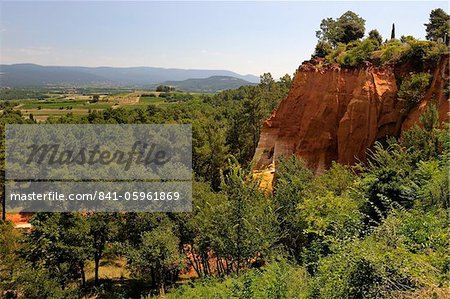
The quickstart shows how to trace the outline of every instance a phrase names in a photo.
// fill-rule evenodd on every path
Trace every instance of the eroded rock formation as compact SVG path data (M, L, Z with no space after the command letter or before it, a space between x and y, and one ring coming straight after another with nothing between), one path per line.
M258 170L268 169L272 174L278 156L294 154L304 159L309 167L317 173L321 173L331 165L333 160L343 164L351 164L366 158L366 151L374 142L387 136L398 136L401 132L416 123L429 102L434 99L439 109L441 120L448 119L449 103L445 91L449 76L449 63L448 56L443 56L434 64L423 69L432 75L431 84L423 100L406 115L402 113L403 102L397 99L398 88L396 78L407 76L409 71L416 71L406 65L399 67L390 66L376 67L368 63L362 67L350 69L332 65L325 65L319 60L305 62L299 67L287 98L282 101L278 108L264 124L254 159Z

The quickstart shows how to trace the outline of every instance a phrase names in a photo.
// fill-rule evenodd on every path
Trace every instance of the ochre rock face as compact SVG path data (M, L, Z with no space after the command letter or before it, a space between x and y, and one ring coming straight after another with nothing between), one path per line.
M277 158L281 156L294 154L304 159L309 167L318 174L329 168L333 160L346 165L365 160L367 148L373 145L375 141L390 136L398 136L404 130L415 124L431 98L436 99L442 121L447 118L449 107L447 97L444 93L445 85L448 80L448 57L441 57L436 66L428 70L433 77L428 92L420 104L407 115L402 114L403 102L397 99L398 87L396 81L396 71L393 66L376 67L368 63L364 67L350 69L337 66L324 66L318 60L303 63L297 71L287 98L282 101L278 108L264 124L254 159L257 169L273 169Z

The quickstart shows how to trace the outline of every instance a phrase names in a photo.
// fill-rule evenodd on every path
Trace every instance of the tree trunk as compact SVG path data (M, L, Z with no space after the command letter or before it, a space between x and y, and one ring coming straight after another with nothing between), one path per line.
M220 260L221 273L223 273L220 275L224 276L226 273L227 269L225 268L226 266L225 267L222 257Z
M189 250L184 250L183 248L183 252L187 255L186 256L192 255L192 259L190 258L188 258L189 263L194 269L198 276L198 277L202 277L201 267L197 257L197 255L194 249L194 244L191 243L189 246L190 246Z
M82 279L82 288L85 289L86 287L86 278L84 268L84 262L80 262L81 277Z
M94 260L95 264L94 275L95 275L94 280L94 285L97 286L98 286L99 282L99 265L100 257L98 253L95 253Z
M219 257L217 255L216 257L216 266L217 276L220 277L221 275L221 262Z
M151 271L150 275L151 273L151 287L152 289L156 289L158 285L158 281L157 283L158 278L154 267L153 267L149 270Z
M164 285L164 276L161 270L159 270L158 273L158 282L159 296L160 298L164 298L165 294Z
M202 277L201 265L200 264L198 260L197 256L195 252L192 252L193 261L195 262L191 263L194 269L197 273L198 276L201 277Z

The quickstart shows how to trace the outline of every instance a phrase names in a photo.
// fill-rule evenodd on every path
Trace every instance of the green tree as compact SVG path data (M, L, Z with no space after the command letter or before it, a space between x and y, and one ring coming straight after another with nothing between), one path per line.
M87 246L92 249L94 264L94 282L97 287L99 284L99 272L100 260L103 256L107 243L113 240L117 234L118 230L117 221L117 215L113 213L95 212L97 213L92 213L86 216L86 220L88 225L88 230L87 235L89 236L89 240L90 244Z
M193 130L193 167L196 174L208 179L214 189L218 188L220 184L220 172L225 169L228 149L226 142L226 133L223 123L211 122L209 124L205 124L205 119L200 122L194 121Z
M450 15L446 13L443 9L439 8L431 11L429 19L429 23L425 24L426 28L426 36L427 40L437 41L440 39L448 44L449 40L448 41L448 36L450 28Z
M244 135L248 137L251 142L248 155L252 157L254 153L258 144L262 123L264 119L267 114L268 107L267 102L263 101L266 100L261 96L257 95L250 98L245 98L242 103L241 119L242 123L242 128Z
M292 83L292 77L288 74L283 75L285 76L280 77L280 82L285 85L283 86L287 89L289 89Z
M250 174L239 166L235 165L230 167L229 173L224 178L222 189L228 200L230 209L227 214L228 220L223 226L224 232L223 234L227 255L235 264L236 273L238 274L242 267L247 267L252 259L267 256L270 250L277 240L277 234L278 228L273 207L268 198L259 188L259 181L252 179Z
M59 283L62 289L66 288L70 282L81 279L83 287L85 283L84 264L90 258L91 248L89 242L89 227L83 216L77 213L37 213L30 219L33 229L26 235L24 249L27 260L31 262L34 267L41 267L47 269Z
M379 46L382 44L383 40L381 35L378 30L374 29L369 32L368 38L376 41Z
M172 223L167 219L150 231L144 231L141 236L141 243L137 246L130 246L128 250L127 256L129 263L129 267L133 275L146 281L153 281L157 286L160 298L164 297L165 291L165 281L173 270L177 270L180 266L180 262L182 257L179 253L179 240L174 231L175 229Z
M183 249L186 254L189 263L200 277L214 274L210 266L211 254L212 252L216 258L216 271L218 276L222 276L231 272L230 261L226 259L228 253L225 247L223 226L228 222L228 214L230 210L230 204L225 195L221 193L212 192L210 185L200 182L194 182L193 187L193 212L182 226L185 227L183 235L188 237L182 237L183 243L187 245Z
M402 134L401 144L407 148L409 153L412 157L414 162L418 163L420 161L427 161L433 158L437 158L443 149L442 142L440 139L440 133L444 130L439 129L439 112L434 104L430 104L420 117L420 122L421 126L416 125L412 128Z
M98 94L94 94L92 97L91 103L95 103L99 101L100 96Z
M300 260L301 247L305 244L305 236L303 232L303 228L299 222L297 207L305 198L308 189L312 187L313 174L306 166L303 161L293 156L284 158L277 161L277 175L274 187L274 195L273 200L276 211L277 218L280 226L281 236L280 241L289 253L298 260Z
M395 31L395 23L393 23L392 25L391 34L391 38L390 36L391 40L395 39L396 36Z
M326 41L321 40L316 44L313 56L315 57L324 58L332 52L333 50L332 44Z
M260 84L266 86L270 88L274 83L275 82L271 74L272 73L264 73L264 74L260 76Z
M341 16L335 20L331 18L323 19L320 26L320 30L316 32L316 36L323 41L329 41L335 46L339 43L347 44L351 42L359 39L363 37L365 32L365 20L352 11L347 11Z

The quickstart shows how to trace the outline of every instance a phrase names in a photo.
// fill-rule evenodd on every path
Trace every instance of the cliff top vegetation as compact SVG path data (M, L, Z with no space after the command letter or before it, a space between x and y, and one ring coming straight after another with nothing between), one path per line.
M427 35L425 40L419 40L412 36L406 36L396 37L395 24L392 25L392 30L390 38L383 39L378 30L374 29L368 32L368 34L365 38L365 20L352 11L348 11L337 19L329 18L323 19L320 25L320 30L316 31L316 35L319 40L314 50L313 58L324 58L327 63L337 63L342 66L351 67L356 67L367 61L377 65L394 64L413 60L426 62L429 61L435 61L443 54L449 54L449 43L450 17L443 9L435 9L430 13L429 22L425 24Z

